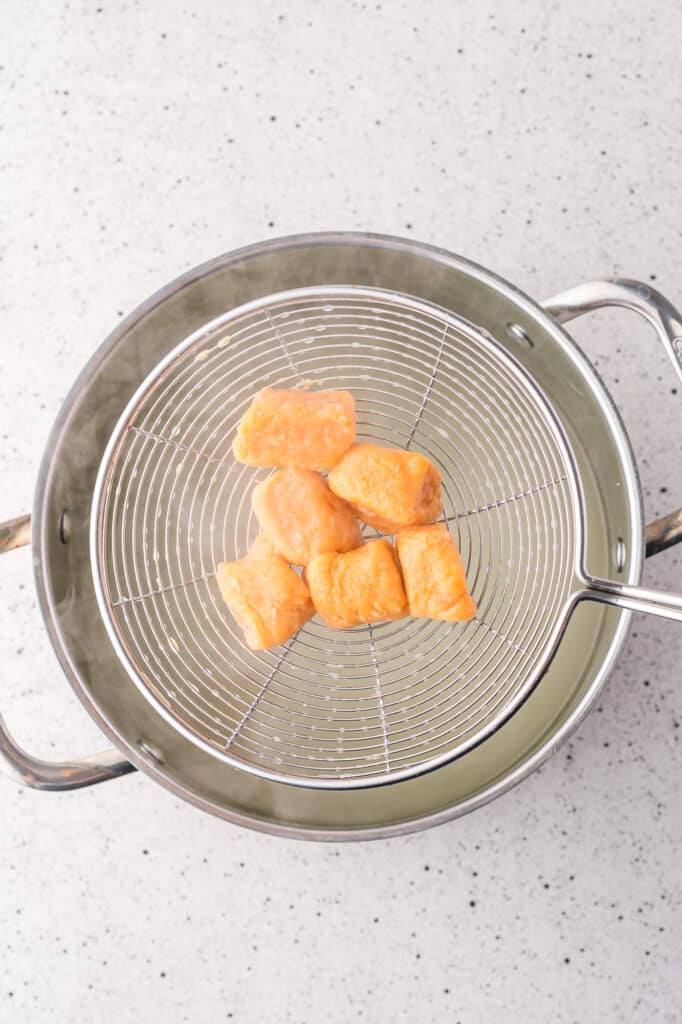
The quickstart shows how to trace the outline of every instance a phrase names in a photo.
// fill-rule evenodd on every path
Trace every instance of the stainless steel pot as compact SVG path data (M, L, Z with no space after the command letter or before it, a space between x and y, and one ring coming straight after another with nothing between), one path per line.
M139 383L184 337L227 310L270 293L315 285L356 284L404 292L448 308L487 331L521 360L551 399L573 444L586 493L587 557L595 574L632 584L640 582L645 551L641 493L630 444L615 407L595 371L559 323L603 306L622 305L648 318L665 344L681 378L682 328L679 315L660 294L633 281L609 281L588 283L539 305L485 269L443 251L397 239L369 235L337 234L294 237L261 244L223 256L184 275L135 311L95 353L67 397L48 442L36 489L32 529L26 516L0 527L0 552L32 541L38 597L53 645L78 696L116 748L62 765L39 761L18 748L0 719L0 765L19 782L41 789L69 789L100 782L139 768L180 796L228 820L276 834L315 839L373 838L415 830L464 814L506 790L530 773L568 737L595 701L623 645L632 613L589 603L576 609L547 675L525 703L501 729L457 761L421 777L380 788L345 792L287 785L245 773L192 744L153 709L136 688L117 657L99 613L92 582L88 538L92 494L100 461L114 426ZM682 511L653 523L646 533L647 554L682 540Z

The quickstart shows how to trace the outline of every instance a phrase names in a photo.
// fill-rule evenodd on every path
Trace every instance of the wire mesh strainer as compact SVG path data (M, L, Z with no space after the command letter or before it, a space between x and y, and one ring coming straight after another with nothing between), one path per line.
M300 289L253 302L212 322L179 345L140 386L120 420L105 452L94 493L91 536L94 581L102 615L118 654L137 686L158 711L196 744L236 766L276 781L341 789L398 781L437 767L471 749L501 725L530 693L549 663L574 604L584 596L680 619L682 600L588 577L583 565L584 517L581 485L570 446L554 412L529 373L495 339L443 309L405 295L355 286ZM359 439L423 451L436 463L443 477L444 518L458 543L479 613L466 625L409 619L334 633L315 618L284 646L271 651L248 652L220 596L214 572L219 561L243 557L259 529L249 506L252 487L270 472L241 466L230 452L236 426L256 391L265 386L347 388L356 396Z

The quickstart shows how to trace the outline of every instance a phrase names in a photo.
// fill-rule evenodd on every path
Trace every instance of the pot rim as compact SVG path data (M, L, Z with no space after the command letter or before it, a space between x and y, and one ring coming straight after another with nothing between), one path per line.
M47 440L36 483L33 508L33 563L39 606L58 659L78 697L100 729L133 764L176 795L217 816L256 831L289 838L335 841L379 839L402 835L439 825L479 808L517 785L547 760L579 726L602 691L626 640L633 613L621 610L608 651L583 698L564 721L535 752L495 782L457 804L389 825L334 829L281 824L273 820L253 818L223 806L187 789L153 765L111 726L86 688L56 626L56 616L45 571L47 548L47 500L50 479L56 463L52 457L74 405L103 361L136 323L162 303L205 276L230 265L257 256L298 247L362 245L404 252L464 271L494 287L540 323L551 334L587 378L591 379L621 458L631 516L631 535L627 540L629 555L627 583L640 583L644 557L643 498L633 450L618 409L595 368L569 334L542 306L515 286L483 266L440 247L380 233L356 232L319 232L290 235L251 244L223 254L193 267L153 293L115 327L87 361L64 399Z

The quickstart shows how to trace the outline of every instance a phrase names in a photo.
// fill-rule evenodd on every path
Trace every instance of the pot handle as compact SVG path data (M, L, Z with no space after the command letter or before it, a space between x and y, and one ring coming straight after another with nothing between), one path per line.
M658 291L641 282L629 279L617 278L585 282L542 302L541 306L562 324L588 312L611 306L621 307L632 310L642 316L653 326L664 345L679 378L682 382L682 317L672 304ZM646 556L651 556L682 541L682 508L651 522L646 528Z
M134 766L122 757L119 751L113 748L69 762L50 762L32 757L13 740L0 714L0 770L19 783L38 790L65 790L81 788L121 776L135 770ZM0 524L0 554L29 544L31 539L30 516L26 515Z

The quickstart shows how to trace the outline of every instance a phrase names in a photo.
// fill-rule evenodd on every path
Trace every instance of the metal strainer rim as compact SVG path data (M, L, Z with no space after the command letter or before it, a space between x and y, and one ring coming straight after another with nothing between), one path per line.
M435 769L457 758L482 742L505 723L530 694L540 680L553 656L583 580L581 561L583 546L583 502L579 476L570 443L553 407L529 371L503 346L486 332L465 319L438 305L400 292L352 285L335 285L301 288L267 295L222 314L195 331L171 350L144 379L131 397L112 432L102 458L93 494L90 530L91 559L94 587L103 621L119 658L133 681L159 713L194 744L234 766L271 780L313 788L345 790L378 786L408 779ZM157 699L140 677L121 641L112 616L103 576L102 526L107 498L107 488L131 419L138 406L178 358L218 329L227 327L233 320L269 307L303 299L329 300L349 297L385 302L415 311L445 323L486 348L532 391L534 399L542 411L566 472L567 487L573 514L574 536L574 586L568 593L542 654L534 663L534 670L523 686L489 724L453 750L425 760L418 765L371 775L336 777L310 777L274 771L217 748L186 726Z

